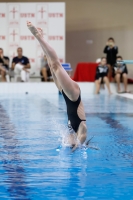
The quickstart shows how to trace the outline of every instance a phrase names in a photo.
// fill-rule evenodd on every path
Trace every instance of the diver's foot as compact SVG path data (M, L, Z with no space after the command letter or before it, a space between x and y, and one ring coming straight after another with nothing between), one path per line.
M34 26L33 25L31 22L27 21L27 26L31 32L35 37L39 37L37 36L42 37L43 35L43 33L41 28L37 28Z

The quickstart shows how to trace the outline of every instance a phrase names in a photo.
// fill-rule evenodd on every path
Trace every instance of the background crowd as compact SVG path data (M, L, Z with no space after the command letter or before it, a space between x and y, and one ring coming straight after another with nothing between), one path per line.
M127 76L128 72L126 64L123 62L121 61L123 60L122 56L118 55L118 48L115 44L115 42L114 38L109 38L103 51L106 55L106 57L102 57L100 62L96 70L96 74L95 79L96 90L95 92L97 95L100 91L100 88L101 84L105 83L107 87L110 94L111 94L110 85L109 83L110 81L118 83L117 84L117 92L120 93L125 93L130 92L127 88L128 79ZM123 82L124 84L124 89L122 92L120 86L120 82ZM104 87L104 86L105 85L101 86Z
M101 58L96 70L95 81L96 89L94 93L99 94L101 85L104 89L104 83L105 83L107 87L110 94L111 94L110 86L110 82L116 82L117 84L117 92L120 93L125 92L129 92L127 88L127 83L128 81L127 76L128 72L127 67L125 63L121 62L119 62L123 60L122 56L118 55L118 47L116 46L114 38L109 38L103 51L103 53L107 55L106 56ZM3 82L11 82L11 78L13 75L16 82L19 76L21 82L28 82L29 80L30 74L30 70L31 66L28 58L23 55L23 50L20 46L17 50L17 56L12 59L11 63L11 67L9 67L10 63L9 57L5 56L2 48L0 48L0 71L1 77ZM44 55L45 56L41 59L40 76L41 80L44 81L50 81L51 78L51 74L50 69L48 65L46 56ZM121 91L120 85L120 81L124 83L124 91Z
M16 83L19 77L20 79L20 81L23 82L28 82L30 77L30 69L31 67L29 59L25 56L23 54L23 50L20 46L18 49L17 47L17 56L12 59L11 61L11 65L10 67L10 62L9 57L8 57L4 55L4 51L1 47L0 50L0 73L2 81L3 82L10 82L12 77L14 77ZM51 76L51 74L50 69L48 65L46 56L44 55L45 56L41 59L40 76L41 80L44 81L49 81Z

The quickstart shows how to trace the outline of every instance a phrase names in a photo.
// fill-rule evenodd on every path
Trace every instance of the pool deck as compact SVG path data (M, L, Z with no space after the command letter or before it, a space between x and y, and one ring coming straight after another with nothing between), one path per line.
M26 93L35 94L57 94L58 92L58 90L53 82L42 83L38 82L37 83L33 82L31 83L1 83L0 86L0 94L22 94ZM95 84L94 83L86 82L78 82L79 85L81 89L83 95L84 94L94 94L95 86ZM133 93L132 94L128 93L128 94L125 93L121 94L117 94L116 89L116 85L113 83L110 84L110 85L112 93L116 95L117 95L131 99L133 99ZM105 90L101 89L100 93L103 93L108 94L108 92L106 87L105 85ZM133 85L131 83L129 86L128 84L128 89L133 92ZM123 86L121 83L121 88L123 88Z

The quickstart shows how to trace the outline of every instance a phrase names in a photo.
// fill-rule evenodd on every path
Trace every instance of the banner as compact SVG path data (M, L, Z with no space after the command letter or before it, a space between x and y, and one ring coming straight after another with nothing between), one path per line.
M55 50L61 62L65 63L65 3L0 3L0 22L1 26L0 35L0 46L4 51L4 55L10 57L10 61L12 61L13 57L17 55L17 48L22 46L23 51L23 55L29 58L31 65L31 72L35 72L38 75L40 72L41 60L44 54L38 42L30 32L26 26L26 22L28 21L32 22L35 26L43 29L44 38Z

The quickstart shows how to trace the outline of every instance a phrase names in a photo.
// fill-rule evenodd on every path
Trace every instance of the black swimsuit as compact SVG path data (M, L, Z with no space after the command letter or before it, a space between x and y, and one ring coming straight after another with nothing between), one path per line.
M79 105L81 101L81 97L80 94L77 100L78 101L71 101L66 95L62 89L62 93L64 97L67 107L68 123L68 127L70 131L71 132L72 132L72 128L76 133L78 129L80 124L82 121L87 121L85 120L80 119L77 113L77 110Z

